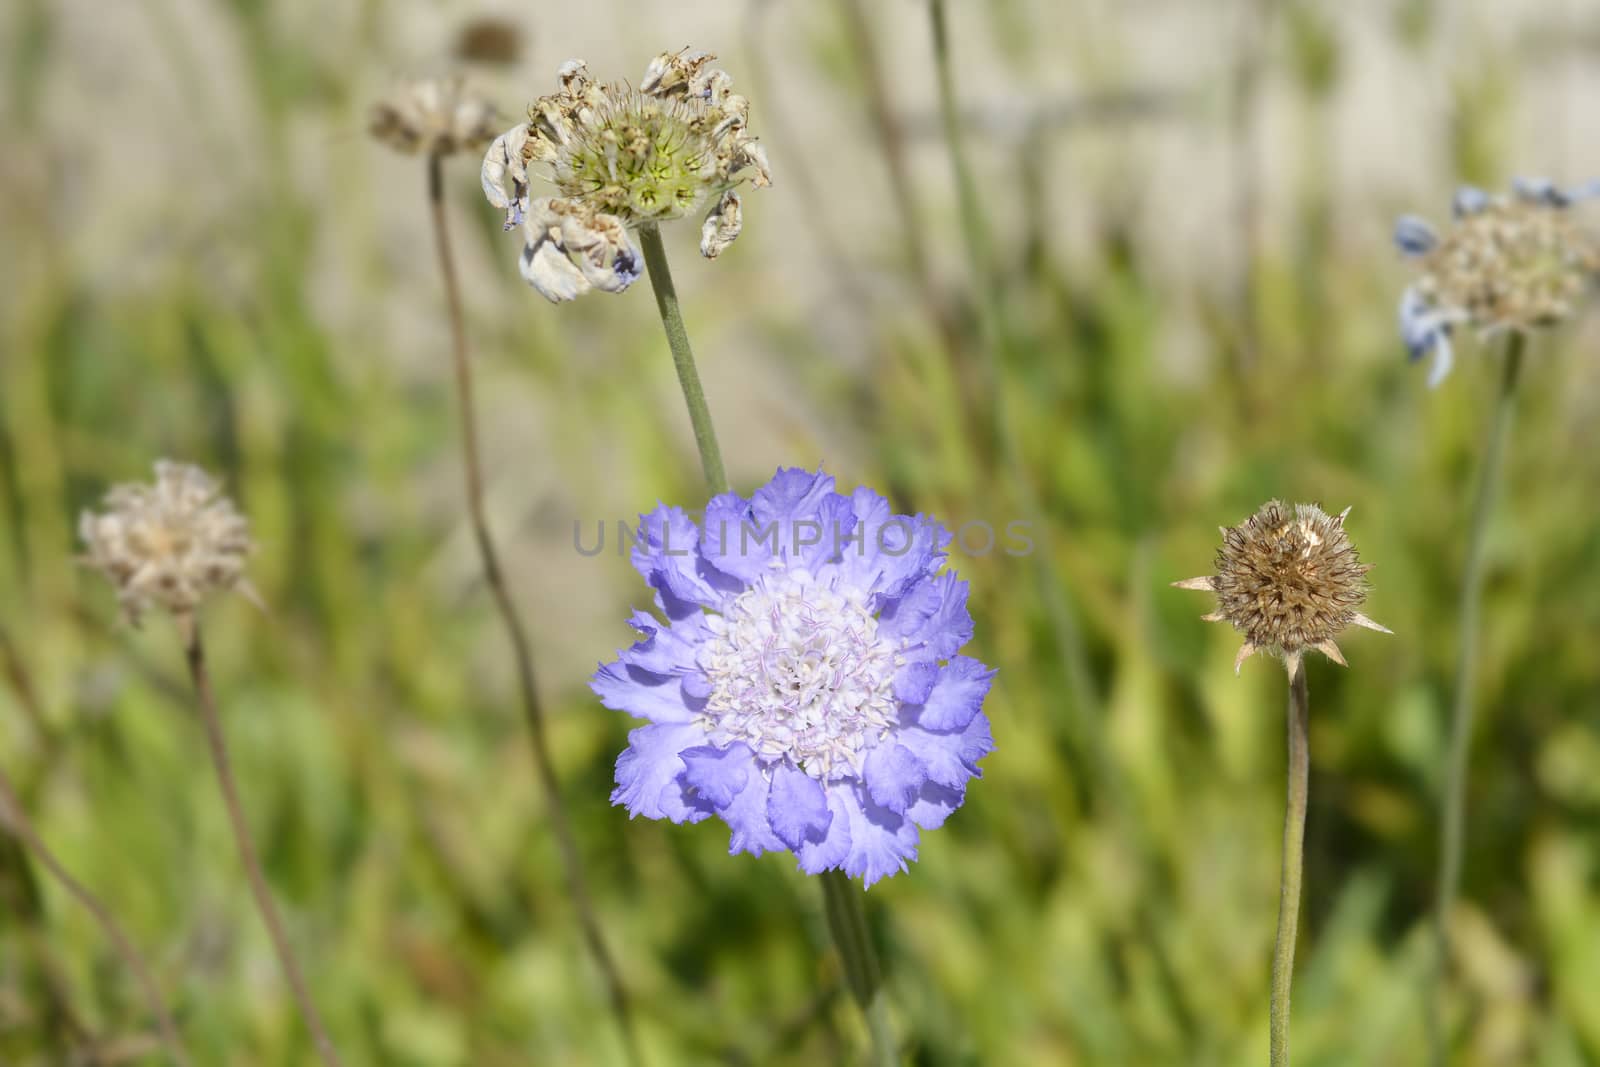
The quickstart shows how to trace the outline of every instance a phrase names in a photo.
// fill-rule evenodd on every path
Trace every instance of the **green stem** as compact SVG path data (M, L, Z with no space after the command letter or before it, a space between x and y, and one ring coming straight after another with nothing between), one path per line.
M1287 799L1283 837L1283 850L1278 924L1273 958L1270 1009L1270 1064L1274 1067L1287 1067L1290 1061L1289 1046L1290 998L1300 904L1303 868L1303 849L1309 786L1309 704L1305 668L1302 661L1297 663L1290 681L1288 717Z
M729 492L729 485L715 431L688 337L659 228L653 224L646 224L639 229L643 252L661 320L666 334L690 418L705 477L713 496Z
M1463 574L1458 614L1458 645L1447 769L1442 799L1443 811L1440 848L1441 864L1434 918L1436 944L1429 1011L1429 1030L1433 1064L1442 1067L1448 1060L1449 1043L1444 1014L1445 978L1451 955L1449 918L1458 896L1465 831L1466 786L1474 715L1473 684L1488 528L1495 506L1526 341L1524 333L1517 331L1508 336L1498 397L1490 425L1481 466Z
M869 936L859 895L846 875L837 870L827 870L820 875L828 924L841 956L850 988L868 1023L877 1067L895 1067L898 1061L885 1001L881 993L881 971ZM641 243L663 325L667 335L693 427L709 489L714 496L730 491L712 421L698 376L658 227L648 224L640 228Z
M485 502L485 486L474 400L474 384L460 286L451 245L443 195L442 158L434 153L428 160L428 198L437 256L448 309L452 358L461 426L461 451L467 510L485 579L512 648L523 713L535 769L545 801L547 817L561 857L568 894L573 903L584 942L603 979L630 1064L644 1063L626 986L605 939L587 884L581 853L566 808L547 738L546 718L538 687L531 639L509 587L490 525Z
M861 900L862 893L841 870L826 870L820 876L828 925L842 960L847 983L868 1024L876 1067L896 1067L899 1059L885 1001L881 991L882 975L871 941Z

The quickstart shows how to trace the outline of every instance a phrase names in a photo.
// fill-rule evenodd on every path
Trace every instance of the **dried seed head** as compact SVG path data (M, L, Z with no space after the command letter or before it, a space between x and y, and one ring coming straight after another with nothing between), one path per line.
M418 81L402 85L372 109L368 130L376 139L403 153L447 156L462 151L480 149L497 135L499 125L493 105L488 99L470 90L462 77Z
M164 609L186 622L209 594L236 588L255 599L243 575L244 563L254 547L247 522L210 476L196 466L161 460L155 464L155 485L129 483L114 487L104 498L105 513L84 512L78 530L89 551L85 561L112 580L127 618L136 625L144 612L152 607Z
M525 226L524 264L542 253L546 270L523 272L532 285L552 300L570 299L589 286L574 288L572 273L556 267L550 257L570 251L564 233L535 219L529 187L529 171L540 167L559 195L548 200L564 218L580 219L584 231L657 224L706 209L702 251L713 259L737 236L742 220L734 187L747 182L758 189L771 183L765 151L747 129L750 101L732 91L732 78L710 65L715 56L686 50L656 56L637 88L593 81L583 60L570 60L558 70L558 91L537 100L529 109L529 120L498 136L485 157L482 178L487 199L506 212L506 228ZM634 279L628 276L622 285L594 286L618 292ZM546 288L547 278L561 283Z
M1305 649L1317 649L1342 665L1344 661L1334 638L1352 623L1389 633L1357 610L1366 598L1368 565L1362 564L1343 527L1347 512L1331 517L1314 505L1300 504L1291 509L1274 499L1239 526L1223 530L1224 542L1216 558L1217 575L1176 583L1179 587L1215 591L1219 610L1205 617L1209 621L1227 621L1246 638L1235 667L1259 649L1281 654L1292 676Z
M1459 307L1474 325L1488 329L1527 329L1554 324L1569 315L1589 276L1600 270L1600 247L1565 208L1520 199L1495 203L1459 221L1423 259L1424 272L1417 284L1424 299L1432 305Z
M1433 352L1435 356L1429 384L1437 384L1449 372L1452 354L1448 333L1455 324L1467 325L1483 336L1507 330L1528 331L1557 324L1571 315L1588 284L1600 273L1600 243L1572 209L1581 200L1600 193L1600 185L1565 191L1542 179L1516 182L1513 197L1494 197L1475 189L1463 189L1456 197L1453 223L1442 235L1414 215L1401 218L1395 229L1395 242L1404 254L1418 261L1423 273L1403 294L1400 313L1401 333L1414 359Z

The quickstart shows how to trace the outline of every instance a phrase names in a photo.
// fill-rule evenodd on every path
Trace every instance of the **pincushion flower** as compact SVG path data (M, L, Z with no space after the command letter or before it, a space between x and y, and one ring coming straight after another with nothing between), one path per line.
M1226 621L1245 637L1235 661L1236 672L1258 650L1280 655L1292 677L1305 650L1318 650L1340 665L1346 664L1334 638L1351 624L1387 633L1391 632L1359 611L1367 592L1365 577L1371 566L1362 563L1343 526L1350 509L1331 517L1315 505L1297 504L1291 509L1273 499L1238 527L1222 529L1224 541L1216 557L1217 574L1173 583L1180 588L1211 591L1217 595L1218 610L1202 617L1207 621Z
M401 153L446 156L463 151L479 149L495 137L499 129L495 107L487 98L472 90L461 76L419 80L399 86L372 108L368 130L375 138Z
M1436 386L1448 375L1454 359L1450 333L1456 325L1471 327L1481 338L1508 331L1526 332L1558 323L1569 316L1587 284L1600 272L1600 242L1582 227L1572 208L1579 202L1600 195L1600 181L1567 191L1544 179L1522 179L1514 182L1512 196L1493 196L1472 187L1462 188L1455 196L1452 225L1442 234L1421 218L1406 215L1397 222L1394 238L1399 251L1418 262L1424 272L1401 296L1398 327L1413 361L1432 354L1429 386Z
M643 260L628 231L705 210L700 251L714 259L740 234L743 208L736 188L746 182L757 188L771 184L765 149L747 130L750 101L733 91L731 77L710 65L715 55L687 50L656 56L638 86L593 81L583 60L570 60L560 68L558 92L540 98L529 109L529 120L503 133L492 143L483 163L481 184L490 203L506 212L506 230L521 226L526 237L520 268L527 282L551 301L566 301L592 289L619 293L640 277ZM539 168L558 195L531 199L531 172Z
M641 612L630 620L641 639L595 673L591 687L607 706L651 721L630 733L628 748L617 761L613 802L636 814L685 824L718 815L731 828L730 854L790 850L808 874L838 868L870 885L916 859L919 829L936 829L963 801L966 784L993 746L982 705L995 672L958 652L973 635L966 584L941 568L950 534L931 519L894 515L886 499L866 487L841 495L827 474L785 468L748 499L731 492L713 499L700 526L681 509L663 505L642 518L632 562L655 591L655 604L666 620Z
M115 486L104 498L105 513L84 512L78 528L87 549L86 563L105 574L117 588L118 598L129 621L136 623L152 607L164 609L182 621L189 619L204 600L213 593L237 589L253 600L256 596L243 575L246 560L254 548L247 520L221 491L217 482L197 466L162 460L155 464L156 482L152 485L131 483Z

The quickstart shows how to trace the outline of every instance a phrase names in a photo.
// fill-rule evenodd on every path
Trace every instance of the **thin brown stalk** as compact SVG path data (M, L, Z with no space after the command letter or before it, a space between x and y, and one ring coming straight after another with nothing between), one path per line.
M587 888L581 856L566 811L547 741L545 719L527 630L506 582L484 504L484 484L474 401L473 383L459 283L451 247L443 194L441 156L429 156L427 191L436 250L447 302L461 431L461 445L467 509L486 581L512 647L522 706L537 776L544 794L549 820L561 854L567 885L587 947L607 987L610 1002L631 1062L643 1063L626 988L605 940Z
M0 817L43 869L61 885L64 890L89 912L111 943L115 952L139 985L159 1030L161 1042L173 1063L183 1067L189 1067L190 1060L152 972L121 926L101 901L85 886L70 874L41 838L28 818L18 792L4 771L0 769Z
M263 872L256 846L242 807L210 681L197 621L185 620L186 640L186 657L211 756L236 842L258 909L265 924L301 1015L321 1059L327 1067L340 1067L341 1062L312 1000L301 970L287 936Z

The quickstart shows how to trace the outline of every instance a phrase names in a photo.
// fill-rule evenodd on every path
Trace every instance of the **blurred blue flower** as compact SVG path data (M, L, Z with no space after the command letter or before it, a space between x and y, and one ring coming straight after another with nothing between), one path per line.
M1452 213L1454 218L1459 219L1480 213L1492 203L1492 196L1483 190L1472 186L1462 186L1457 189L1452 201Z
M1475 187L1461 187L1452 200L1453 225L1442 235L1422 218L1409 214L1397 220L1393 240L1403 256L1420 261L1424 273L1401 294L1398 319L1400 334L1412 361L1432 356L1428 385L1435 387L1448 375L1453 363L1452 329L1459 323L1473 327L1481 337L1512 330L1524 331L1557 323L1569 315L1588 278L1600 271L1600 250L1592 237L1573 223L1567 209L1584 199L1600 197L1600 180L1566 190L1544 178L1518 178L1512 184L1512 196L1495 196Z
M1428 384L1430 388L1437 387L1449 373L1453 366L1453 348L1450 335L1453 324L1464 316L1434 309L1424 297L1418 284L1406 288L1402 294L1399 310L1399 328L1410 359L1415 362L1430 354L1433 358L1429 371Z
M930 518L895 515L884 497L865 487L840 495L830 475L782 468L748 499L731 492L714 498L699 526L681 509L663 505L642 517L632 557L667 621L639 611L630 620L641 639L595 673L591 687L607 707L651 720L631 733L617 764L613 801L634 814L686 823L717 815L732 829L730 854L789 850L808 874L839 868L869 884L903 870L916 856L920 829L936 829L964 800L965 786L993 745L982 705L995 672L958 652L973 634L965 583L941 571L950 534Z
M1407 215L1401 217L1397 222L1394 235L1396 245L1404 255L1411 257L1424 255L1437 245L1438 236L1431 224L1418 216Z

